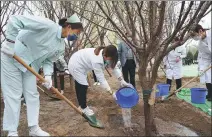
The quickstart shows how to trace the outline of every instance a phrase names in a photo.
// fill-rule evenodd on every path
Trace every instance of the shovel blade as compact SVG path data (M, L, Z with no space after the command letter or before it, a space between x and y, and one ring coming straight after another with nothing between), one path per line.
M98 120L97 120L95 115L87 116L86 114L82 113L82 115L88 122L90 126L97 128L102 128L100 129L104 128L103 124Z

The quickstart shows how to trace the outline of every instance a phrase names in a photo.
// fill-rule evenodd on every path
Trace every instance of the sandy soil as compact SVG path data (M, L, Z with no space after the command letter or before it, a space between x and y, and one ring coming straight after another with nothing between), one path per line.
M45 130L49 132L52 136L144 136L144 117L143 110L142 93L140 96L139 104L132 109L132 115L133 131L127 130L124 126L122 118L121 109L119 106L117 106L111 95L103 91L100 87L92 85L88 92L88 105L92 107L96 114L98 119L104 123L105 129L97 129L92 127L64 101L56 101L52 100L47 96L44 93L40 92L40 98L41 102L40 115L39 122L40 120L40 127ZM180 125L184 126L195 132L199 135L204 136L211 136L211 117L206 114L198 109L193 107L189 104L184 101L180 100L173 96L169 101L163 103L159 103L155 104L155 113L156 123L161 135L168 136L175 135L184 135L189 134L190 131L184 131L185 127L180 127ZM28 132L26 114L26 107L22 105L21 113L20 118L20 123L18 131L20 136L27 136ZM74 90L70 90L70 84L69 77L66 77L65 90L64 95L73 102L77 105L76 95ZM111 78L106 75L107 79L113 90L117 90L119 86L118 82L115 78ZM198 84L198 81L195 81L186 87L203 86ZM161 76L157 79L157 83L165 82L165 78ZM137 83L137 88L139 93L141 93L141 88L138 83L138 78L136 75ZM2 119L2 115L4 105L1 99L1 121ZM1 131L1 136L5 136L6 132ZM189 78L184 78L182 83L185 83ZM174 81L172 86L175 87ZM91 83L93 83L93 79L91 79Z

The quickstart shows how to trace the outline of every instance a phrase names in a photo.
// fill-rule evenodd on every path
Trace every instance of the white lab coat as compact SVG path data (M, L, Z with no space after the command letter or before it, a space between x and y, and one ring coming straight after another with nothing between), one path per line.
M53 61L63 54L65 48L64 41L61 37L62 32L62 28L52 21L38 17L32 16L26 16L19 15L15 16L11 16L8 22L6 32L6 38L15 41L15 44L6 41L2 46L8 46L14 49L16 55L23 59L27 64L32 66L37 72L42 65L43 67L45 75L50 75L53 71ZM3 125L3 130L12 131L16 131L18 126L21 104L21 97L23 93L26 101L27 108L27 112L28 126L38 125L39 110L40 104L39 97L39 93L36 87L36 77L19 63L3 53L1 55L1 83L5 106L4 110Z
M200 40L198 41L198 45L197 47L199 52L198 53L198 67L199 71L203 71L210 66L211 66L211 30L207 30L206 33L206 38L202 40ZM200 77L200 82L203 83L211 83L211 69L210 69Z
M163 60L164 64L165 66L166 64L166 77L169 79L173 79L171 78L178 79L182 78L182 58L185 58L186 56L186 50L185 46L181 46L176 48L175 49L175 50L170 51L167 56L165 56ZM180 61L178 62L176 62L177 57L180 57Z
M104 71L105 67L102 52L103 51L102 49L97 57L94 52L95 48L85 48L87 49L82 49L78 51L72 55L69 61L68 66L69 71L75 80L79 83L83 85L88 85L87 78L87 73L93 70L94 70L96 76L98 80L101 84L102 88L107 89L105 90L110 90L110 87L104 76L103 69ZM113 74L118 78L122 76L122 74L117 65L113 70Z

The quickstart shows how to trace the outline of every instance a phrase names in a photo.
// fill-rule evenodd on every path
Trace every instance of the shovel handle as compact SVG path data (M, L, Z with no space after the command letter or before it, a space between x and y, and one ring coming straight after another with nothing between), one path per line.
M105 67L105 69L109 75L111 78L112 76L108 69Z
M178 92L183 88L189 84L194 80L200 77L198 76L197 76L193 78L186 83L178 89L170 94L170 95L165 98L167 99L169 98ZM211 68L212 66L209 66L209 67L205 69L202 73L203 74Z
M28 70L32 73L43 82L45 82L45 79L35 71L28 65L19 57L16 55L15 55L12 57L16 60L26 68L28 69L26 70ZM63 95L55 88L53 86L49 89L52 90L54 92L60 97L64 100L76 111L80 114L82 115L83 114L82 111L81 111L68 99Z

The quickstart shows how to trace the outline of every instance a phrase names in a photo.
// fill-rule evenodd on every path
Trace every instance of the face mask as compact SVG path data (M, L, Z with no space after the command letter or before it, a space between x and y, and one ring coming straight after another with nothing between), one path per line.
M76 38L78 38L76 34L71 34L73 35L68 35L67 40L69 41L73 41L78 39Z
M104 60L105 67L106 66L110 66L111 65L111 61L109 60Z

